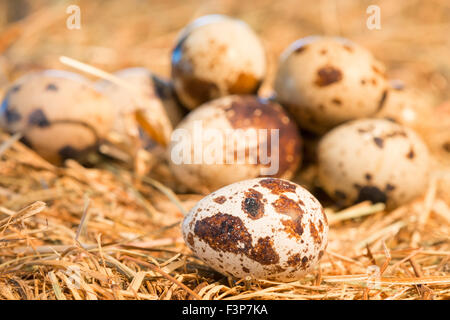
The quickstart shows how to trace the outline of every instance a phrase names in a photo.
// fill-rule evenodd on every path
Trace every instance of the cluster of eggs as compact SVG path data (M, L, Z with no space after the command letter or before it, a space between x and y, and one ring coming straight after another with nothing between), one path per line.
M317 157L319 169L318 179L321 187L340 204L348 205L361 201L384 202L390 207L395 207L412 199L424 190L428 176L429 160L427 148L418 135L412 130L425 104L408 90L404 90L386 78L384 65L373 57L368 50L344 38L315 36L300 39L288 47L281 56L274 84L274 99L267 101L254 95L263 79L265 70L264 49L254 33L242 21L215 15L198 19L186 27L181 33L172 55L172 75L175 91L185 106L193 111L178 125L192 134L196 122L201 121L206 127L226 129L279 128L280 132L278 152L280 165L275 177L291 179L301 163L303 143L299 129L318 135ZM223 186L260 175L262 163L255 161L251 164L171 163L174 174L194 191L207 194ZM194 154L194 147L190 143L189 152ZM255 143L252 148L259 148L261 144Z
M427 185L430 168L430 156L426 145L414 130L431 105L419 94L387 79L384 65L362 47L344 38L315 36L298 40L285 50L280 59L274 85L274 97L268 100L257 97L257 90L264 78L265 70L264 50L254 33L243 22L220 16L209 16L195 21L182 31L172 55L172 77L175 91L183 104L192 111L177 127L192 135L196 123L201 122L208 128L231 129L280 129L278 149L280 166L278 172L270 177L260 177L263 164L258 161L236 165L231 163L170 163L174 174L194 191L207 194L190 212L183 222L183 233L187 244L200 258L224 274L240 277L247 276L285 281L301 276L316 264L325 250L328 228L327 221L320 203L304 188L289 181L301 165L303 144L299 129L317 138L316 159L318 166L318 183L339 205L349 205L367 200L385 203L389 209L403 204L423 193ZM250 155L252 148L261 149L260 142L256 142L245 150ZM188 154L195 154L195 146L188 144ZM209 141L195 141L207 147ZM171 144L169 151L179 146ZM241 133L237 139L246 139Z
M137 121L133 116L138 104L144 117L161 127L152 129L171 142L167 147L168 162L175 177L190 190L207 195L187 215L181 228L187 244L196 255L221 273L236 277L253 277L285 281L295 279L314 268L326 249L328 228L326 216L319 201L304 188L290 181L301 164L304 144L299 129L317 135L318 180L322 188L342 206L366 200L385 203L392 208L402 204L421 194L426 186L430 167L430 159L426 145L412 129L423 105L386 78L385 67L364 48L344 38L314 36L296 41L282 54L275 79L273 99L264 99L256 95L266 73L266 57L264 47L252 29L242 21L221 15L210 15L195 20L180 33L171 56L171 83L161 80L146 69L136 68L119 72L115 75L139 89L139 104L129 90L108 81L94 83L73 74L50 71L27 76L11 86L0 109L2 126L11 132L21 132L30 145L45 157L56 161L77 155L95 147L111 130L122 134L131 129L135 135L143 130L137 125L125 125ZM267 150L268 157L277 154L278 171L264 174L269 164L258 156L236 161L235 154L253 155L267 147L267 138L241 145L239 150L223 150L214 145L219 137L203 136L192 139L173 140L173 128L187 137L195 137L199 122L204 131L212 130L224 141L230 137L233 145L246 140L248 130L277 130L277 142ZM181 150L192 159L199 145L205 150L214 150L216 162L200 161L175 161L174 154Z

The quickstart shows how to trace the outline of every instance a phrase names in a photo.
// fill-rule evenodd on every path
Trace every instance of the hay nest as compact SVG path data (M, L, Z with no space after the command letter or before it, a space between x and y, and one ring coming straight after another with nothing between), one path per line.
M18 141L18 137L1 133L0 139L0 299L450 299L450 227L449 162L436 161L434 174L424 196L393 211L386 212L383 204L362 203L342 210L331 203L326 210L331 225L327 252L314 272L299 281L287 283L249 279L229 279L215 272L191 254L181 238L179 225L184 215L202 196L191 194L176 194L177 186L164 162L160 161L158 154L138 157L128 164L102 160L95 168L87 168L70 159L62 167L54 167ZM18 1L2 2L0 21L0 88L24 72L38 68L62 68L58 59L60 55L66 55L110 71L130 66L145 66L162 75L169 74L169 53L177 33L189 20L207 13L225 13L244 19L261 35L269 53L269 78L262 91L269 90L279 53L294 39L311 34L330 34L346 36L370 49L389 66L389 75L426 90L438 101L449 98L450 63L448 59L450 8L445 1L379 1L382 17L382 30L371 31L366 28L366 7L359 1L330 1L308 2L288 1L273 3L267 0L255 2L229 1L218 2L184 1L163 1L151 4L131 0L125 6L122 1L95 2L78 1L82 12L82 30L75 31L65 28L65 7L50 1ZM315 174L313 165L295 179L300 182Z

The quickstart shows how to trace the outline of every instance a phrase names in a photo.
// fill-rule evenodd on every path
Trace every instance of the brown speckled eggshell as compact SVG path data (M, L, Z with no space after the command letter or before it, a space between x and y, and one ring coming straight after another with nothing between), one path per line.
M361 119L344 124L337 127L325 135L320 142L318 151L319 165L318 177L321 185L329 195L341 204L350 205L356 202L367 200L374 202L385 202L389 208L393 208L409 201L418 196L426 189L429 175L430 159L427 147L415 132L408 128L384 119Z
M291 178L301 163L301 140L297 126L279 104L248 95L241 96L235 95L217 99L207 103L191 112L175 130L186 130L186 135L199 140L192 143L188 140L182 141L172 141L169 147L170 166L174 174L181 182L192 190L201 193L206 194L226 185L242 180L261 176L261 170L266 166L257 159L256 164L249 163L247 155L245 163L239 164L235 161L230 164L226 163L226 151L223 152L223 163L175 164L172 153L176 153L176 149L180 143L190 143L187 147L193 156L195 144L203 144L203 151L210 147L214 141L205 135L199 138L195 137L195 125L201 123L203 130L212 129L220 130L223 134L222 141L227 141L226 129L235 134L233 141L245 141L244 130L249 129L267 129L270 136L270 129L279 129L279 150L268 150L269 157L277 151L279 155L279 171L273 176L287 179ZM252 141L252 146L246 145L246 154L252 154L248 151L258 147L258 141ZM270 137L267 145L271 146Z
M180 122L183 116L183 112L175 97L171 84L153 74L149 69L139 67L120 70L114 74L124 80L138 90L142 91L142 111L148 122L152 123L156 120L160 125L160 129L167 140L170 140L170 135L174 126ZM127 133L136 136L138 135L138 125L134 117L134 111L138 109L137 103L129 89L119 86L108 81L103 80L96 83L96 87L111 99L117 108L117 115L113 130L121 134Z
M302 277L316 266L326 249L328 236L328 222L322 206L306 189L286 180L271 178L258 178L234 183L218 190L200 200L184 219L182 226L182 230L185 241L193 253L214 269L225 275L240 278L266 279L280 281L293 281Z
M80 75L70 72L55 70L46 70L46 71L30 73L17 80L9 89L2 104L0 119L1 126L11 133L22 132L25 141L43 157L52 162L58 163L67 158L79 158L89 151L95 150L99 141L106 137L112 126L114 114L114 108L109 99L93 88L92 83Z
M177 43L172 53L172 78L177 95L182 103L189 109L193 109L210 100L231 94L255 94L262 83L266 70L266 61L264 49L257 36L249 26L242 21L220 15L203 16L190 24L181 32Z
M317 133L323 133L337 125L346 121L370 116L376 113L383 105L386 95L388 84L384 72L384 66L373 57L370 52L348 40L341 38L312 36L296 41L282 54L274 85L278 101L293 114L301 127Z

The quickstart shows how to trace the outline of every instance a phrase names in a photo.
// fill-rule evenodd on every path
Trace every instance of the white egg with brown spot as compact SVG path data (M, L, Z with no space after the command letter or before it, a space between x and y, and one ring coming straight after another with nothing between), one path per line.
M295 41L282 55L276 77L274 87L278 101L292 113L301 127L316 133L322 133L346 121L367 117L375 114L382 106L384 102L388 85L385 74L385 68L380 62L376 60L368 50L344 38L312 36Z
M58 164L66 158L72 158L81 159L91 152L95 152L101 140L105 139L112 127L114 115L114 107L108 98L95 89L92 83L87 79L75 73L57 70L46 70L28 74L20 78L11 85L3 101L0 111L0 125L10 133L22 133L24 140L45 159Z
M256 93L262 82L266 72L266 61L265 52L261 42L253 30L244 22L240 20L221 15L209 15L200 18L188 25L181 33L172 54L172 78L175 90L181 102L189 109L193 109L210 100L232 94L252 94Z
M427 187L430 167L430 156L426 145L416 133L411 129L388 120L380 119L360 119L338 126L326 134L319 143L318 154L318 177L321 185L328 194L342 205L349 205L363 201L369 200L374 203L382 202L387 204L388 208L394 208L409 201L422 194Z
M322 207L318 200L302 187L287 180L272 178L257 178L231 184L212 193L201 200L193 207L183 221L182 230L185 241L194 254L214 269L225 275L240 278L250 277L256 279L266 279L280 281L295 281L315 268L325 251L328 237L328 225L326 216Z
M248 95L234 95L224 97L211 101L192 111L179 125L174 131L169 149L169 163L172 171L179 181L192 190L200 193L207 194L222 187L235 182L260 176L270 176L288 179L292 177L301 163L301 138L296 124L278 103Z

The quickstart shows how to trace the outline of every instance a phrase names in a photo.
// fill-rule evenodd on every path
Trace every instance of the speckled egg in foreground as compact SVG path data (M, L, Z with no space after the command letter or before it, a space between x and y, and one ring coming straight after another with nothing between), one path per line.
M344 206L367 200L376 203L381 202L386 203L389 208L393 208L409 201L423 193L427 186L430 166L430 159L427 147L417 134L409 128L384 119L363 119L350 122L337 127L325 135L319 143L318 154L319 169L318 174L320 184L329 195Z
M274 178L258 178L235 183L215 191L198 202L185 218L182 225L183 236L187 244L194 253L207 264L224 275L242 278L249 276L256 279L267 279L281 281L293 281L303 276L315 267L324 253L327 245L328 223L323 209L318 200L302 187L286 180Z

